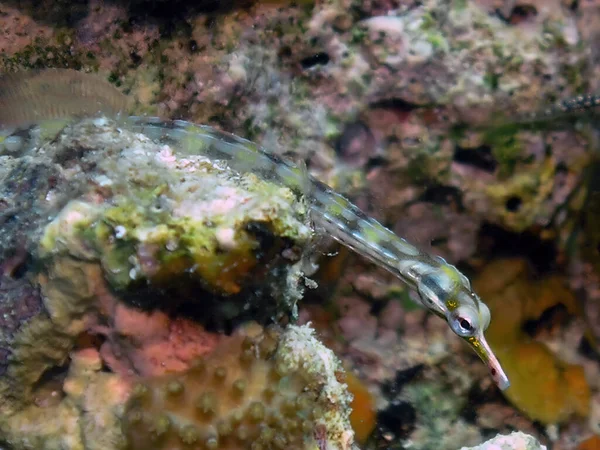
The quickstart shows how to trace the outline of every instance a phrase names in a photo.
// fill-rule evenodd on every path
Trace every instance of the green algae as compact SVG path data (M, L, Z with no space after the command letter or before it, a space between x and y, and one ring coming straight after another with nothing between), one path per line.
M80 183L99 182L103 185L104 201L94 204L82 199L72 200L46 228L40 241L39 254L47 263L57 257L74 257L101 262L107 282L117 291L136 290L142 282L168 286L183 275L195 278L208 291L216 295L232 295L242 292L246 284L255 285L257 273L265 274L262 264L278 267L272 275L275 279L293 268L296 262L282 259L279 252L291 247L301 247L311 239L306 205L290 189L263 180L251 173L236 173L201 156L207 144L193 134L184 134L173 153L169 150L149 149L147 141L137 141L134 135L121 136L119 132L109 126L88 121L73 127L71 137L95 148L86 152L86 163L95 168L95 172L84 174ZM101 150L104 146L110 149L108 153Z
M91 52L84 50L73 50L73 30L69 29L62 29L57 31L54 42L49 43L40 37L35 37L32 44L25 45L23 49L11 55L1 52L0 55L0 67L3 71L12 72L25 69L64 68L70 68L78 70L86 69L97 73L99 67L99 63L95 55Z

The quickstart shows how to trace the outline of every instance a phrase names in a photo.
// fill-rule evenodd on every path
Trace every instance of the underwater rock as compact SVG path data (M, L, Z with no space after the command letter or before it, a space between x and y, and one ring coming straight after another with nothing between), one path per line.
M296 301L302 296L304 251L312 233L303 201L287 189L229 169L226 164L194 155L175 154L167 143L156 143L146 137L120 128L115 123L101 118L74 123L61 130L65 123L57 122L24 132L22 149L4 157L0 187L15 218L0 223L3 273L0 286L0 435L12 436L9 442L24 442L17 434L36 425L38 419L52 416L50 429L61 430L79 417L69 399L56 414L31 406L47 387L57 382L61 393L61 381L74 363L69 353L82 347L96 350L103 366L126 376L154 376L186 369L192 360L209 352L220 342L220 336L205 329L228 330L249 319L266 322L294 314ZM54 431L42 430L30 440L57 442L49 437Z
M27 237L28 249L51 266L53 260L72 258L99 263L110 286L132 304L146 308L163 307L173 311L184 304L202 306L218 324L244 314L258 320L290 312L302 291L300 280L303 245L310 241L311 235L306 206L289 189L268 183L251 174L232 172L225 165L198 155L179 154L166 144L155 143L146 137L118 128L116 123L99 119L69 125L53 142L25 151L15 158L17 168L28 167L27 171L14 170L5 177L3 187L16 212L21 204L30 207L21 214L32 230ZM3 236L12 236L15 224L6 224ZM29 182L29 178L50 180L36 185ZM180 301L162 301L178 293ZM3 250L7 252L12 244L6 237ZM57 320L61 312L55 311L52 319ZM260 299L272 298L264 304Z
M509 435L499 435L480 445L473 447L462 447L461 450L547 450L546 446L542 445L532 436L519 432L514 432Z
M284 329L249 326L226 338L207 356L197 360L184 370L154 377L132 377L125 373L108 373L102 370L102 358L96 350L90 348L73 352L67 377L58 383L53 398L26 408L2 420L3 439L14 449L59 450L100 450L183 448L199 445L214 449L296 448L306 450L350 450L354 438L349 420L351 396L343 382L344 372L338 359L314 337L314 331L308 326L290 326Z

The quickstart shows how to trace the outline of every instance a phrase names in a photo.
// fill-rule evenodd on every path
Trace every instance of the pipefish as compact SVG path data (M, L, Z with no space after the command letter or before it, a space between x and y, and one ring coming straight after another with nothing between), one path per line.
M225 161L233 170L252 173L300 192L307 197L312 220L319 228L344 245L398 277L418 294L418 300L429 311L445 320L453 332L469 345L487 366L493 380L502 391L511 385L496 356L486 341L484 333L491 320L489 309L473 290L467 277L442 258L419 249L367 215L347 199L326 185L307 174L305 170L273 154L256 144L235 135L219 131L212 127L179 120L164 120L156 117L126 116L130 107L129 98L101 78L67 69L55 69L0 77L0 129L10 127L16 128L62 118L92 116L100 112L116 119L120 126L139 132L154 140L172 145L180 152L191 154L202 154L211 158ZM578 112L600 105L600 97L582 96L558 104L539 113L516 117L513 123L533 122Z
M506 390L511 384L501 365L485 338L484 332L490 324L491 316L488 307L473 290L467 277L439 256L430 254L416 247L367 215L347 199L323 183L310 176L306 171L290 162L277 156L256 144L233 134L221 132L212 127L183 121L167 121L155 118L131 116L123 119L124 124L154 139L167 142L183 151L194 154L201 153L215 159L225 160L232 169L240 171L250 171L271 181L279 182L308 196L312 220L317 226L337 241L395 275L418 293L418 298L424 307L447 322L453 332L467 343L487 366L492 378L501 390ZM557 103L536 113L523 114L500 122L497 126L540 122L580 113L600 106L600 96L583 95Z

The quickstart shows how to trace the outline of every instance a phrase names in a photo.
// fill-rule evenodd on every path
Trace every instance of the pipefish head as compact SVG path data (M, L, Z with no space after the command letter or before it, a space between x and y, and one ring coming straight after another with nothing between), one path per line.
M468 279L453 266L445 263L428 271L421 276L418 285L418 290L422 303L435 314L446 320L453 332L468 344L487 366L493 379L501 390L505 390L510 386L510 382L499 361L490 347L485 338L484 332L489 325L491 317L489 309L472 289Z

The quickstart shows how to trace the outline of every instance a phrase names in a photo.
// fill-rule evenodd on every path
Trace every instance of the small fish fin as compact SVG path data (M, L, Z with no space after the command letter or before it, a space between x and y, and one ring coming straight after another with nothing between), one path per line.
M0 78L0 128L21 127L52 119L77 118L92 116L101 113L113 116L121 112L129 113L133 103L131 99L102 77L96 74L80 72L72 69L43 69L4 74Z

